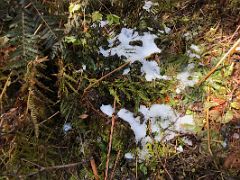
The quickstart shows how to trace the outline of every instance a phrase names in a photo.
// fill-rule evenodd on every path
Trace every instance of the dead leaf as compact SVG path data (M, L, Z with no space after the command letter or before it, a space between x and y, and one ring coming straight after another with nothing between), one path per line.
M86 114L83 114L78 117L81 119L85 119L90 115Z
M237 152L232 152L232 153L228 155L225 159L224 164L224 168L229 169L239 169L240 167L240 154L239 152L235 153Z

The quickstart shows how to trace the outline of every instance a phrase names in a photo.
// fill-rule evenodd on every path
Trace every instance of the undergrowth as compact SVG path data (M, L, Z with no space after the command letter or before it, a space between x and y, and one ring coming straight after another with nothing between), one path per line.
M140 71L141 65L137 62L124 65L125 59L116 56L104 57L99 53L99 46L107 46L108 40L118 34L122 27L136 28L140 33L148 31L159 35L155 42L163 52L147 58L153 59L160 65L162 75L174 76L178 73L183 71L189 63L195 63L200 77L204 76L219 60L239 34L232 32L239 20L237 16L239 2L234 0L230 1L225 8L219 9L220 4L216 1L201 3L197 1L156 1L149 13L141 8L145 2L132 0L114 1L89 0L79 1L46 1L38 0L30 1L0 0L0 7L0 134L0 179L95 179L105 177L106 163L109 159L109 177L116 179L202 179L220 179L239 176L239 170L233 170L235 166L239 168L238 155L234 156L234 164L224 163L226 154L237 149L240 143L231 140L233 133L239 133L239 127L234 125L239 124L239 102L238 79L239 67L232 63L232 56L201 85L187 88L179 95L175 90L178 85L176 77L168 81L158 80L146 82ZM158 103L169 104L182 114L191 114L195 116L199 126L196 135L187 134L194 144L190 146L183 142L180 134L168 144L163 142L148 144L148 152L153 156L145 161L131 160L124 158L125 153L132 152L137 156L137 152L141 145L137 144L130 126L119 118L116 120L113 135L110 129L111 119L102 113L99 109L102 104L116 104L116 109L125 108L137 115L141 115L138 111L140 105L150 106ZM201 59L189 58L187 49L195 42L201 46ZM108 157L109 135L112 134L112 146L110 158ZM125 66L130 67L130 74L122 75ZM159 31L169 26L172 32L170 34ZM71 123L71 129L65 132L63 128L67 123ZM184 152L176 151L180 144L184 148ZM101 21L108 21L107 25L100 27ZM182 36L187 33L191 34L189 40Z

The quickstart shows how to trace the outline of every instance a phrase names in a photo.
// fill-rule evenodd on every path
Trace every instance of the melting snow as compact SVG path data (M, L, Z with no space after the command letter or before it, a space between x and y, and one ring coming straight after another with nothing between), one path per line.
M108 21L106 20L104 21L100 21L99 26L99 27L103 27L107 25L108 23Z
M186 71L180 72L182 73L177 74L177 79L179 80L179 84L176 90L176 93L180 93L181 91L182 90L186 88L184 87L190 86L188 87L193 87L198 81L198 76L196 72L192 72L192 69L193 71L195 65L192 63L190 63L185 70Z
M176 150L179 152L183 152L183 147L181 145L177 147Z
M143 63L142 64L141 70L142 74L145 74L145 77L147 81L151 81L155 79L168 79L167 76L161 76L160 73L160 69L157 63L158 62L153 61L149 61L143 60L139 62Z
M147 12L151 12L150 11L151 6L152 8L153 2L149 1L145 1L145 3L143 7L143 10L144 8Z
M134 159L134 155L131 153L127 153L124 155L125 159Z
M148 32L144 32L143 35L139 35L139 33L138 32L133 30L133 29L122 28L121 33L112 39L108 40L109 44L109 46L108 44L109 49L104 50L101 46L100 49L100 53L105 57L117 55L120 57L126 57L128 62L129 61L132 63L136 61L140 61L142 64L141 72L144 74L147 81L151 81L155 79L167 79L166 76L161 76L160 73L160 69L158 65L155 61L148 61L144 58L151 56L149 55L156 53L161 53L161 51L157 46L154 41L154 39L158 37L157 36ZM142 44L141 46L137 45L130 45L137 42L141 42ZM119 45L115 46L115 42L119 41Z
M125 70L124 68L123 75L127 75L130 71L130 68L126 68Z
M143 105L140 106L139 111L143 116L143 122L140 121L141 117L139 116L135 117L133 113L126 109L121 109L117 114L118 116L129 124L135 136L136 143L141 143L142 147L139 151L138 155L140 159L144 159L150 156L146 147L148 143L153 143L153 141L158 142L162 141L166 142L172 139L179 133L194 133L195 123L193 119L192 115L187 115L183 116L172 109L169 105L163 104L154 104L149 108ZM151 131L151 134L155 134L151 138L147 133L150 127ZM110 110L112 109L111 105L106 105ZM111 114L107 111L105 111L107 115Z
M72 129L72 127L71 123L65 123L63 127L64 134L65 133L69 132L68 131Z
M191 50L187 50L186 54L191 58L195 58L200 59L201 58L199 54L201 52L200 48L196 45L195 44L191 44L190 49Z
M168 34L171 32L171 28L170 28L166 26L164 28L165 33Z
M189 47L196 52L200 52L200 48L197 46L193 44Z
M114 112L114 110L112 106L110 105L102 105L100 108L101 111L108 116L111 117Z

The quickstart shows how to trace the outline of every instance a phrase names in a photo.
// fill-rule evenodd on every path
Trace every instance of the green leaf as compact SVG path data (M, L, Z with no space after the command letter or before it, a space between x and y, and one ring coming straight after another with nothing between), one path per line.
M74 12L79 10L81 7L81 5L79 4L70 3L69 10L70 13L74 13Z
M81 43L82 42L78 39L75 38L77 37L71 36L66 36L65 38L65 42L68 43L72 43L74 45L80 45Z
M140 165L139 169L140 167L140 171L142 171L144 175L147 175L148 171L147 173L147 168L143 163L141 164Z
M107 20L109 25L116 24L120 24L120 17L114 14L111 14L107 15Z
M110 94L115 98L117 103L120 104L121 104L120 101L119 96L118 96L116 91L112 88L110 86L109 90Z
M232 102L230 106L235 109L238 109L239 111L240 107L240 103L238 102Z
M204 105L204 109L210 109L211 108L219 105L219 103L215 102L205 102Z
M233 112L230 110L228 110L225 115L222 121L222 123L226 123L230 122L233 118Z
M225 68L224 77L227 77L232 75L234 68L234 63L232 63L229 67Z
M97 22L101 21L103 16L99 11L96 11L92 13L92 20L93 22Z

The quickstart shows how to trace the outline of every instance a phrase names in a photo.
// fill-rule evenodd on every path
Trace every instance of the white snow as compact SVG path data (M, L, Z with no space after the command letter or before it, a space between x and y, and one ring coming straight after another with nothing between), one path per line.
M191 58L195 58L200 59L201 57L199 54L201 53L201 49L196 45L195 44L191 44L190 49L186 51L186 54Z
M150 11L151 6L152 8L153 2L149 1L145 1L145 3L143 7L143 9L147 11L147 12L151 12Z
M194 145L193 144L193 142L189 139L187 137L183 137L182 139L184 143L190 146Z
M66 133L72 129L72 127L71 123L65 123L63 127L64 134L65 133Z
M186 71L180 72L182 73L177 74L177 80L179 80L179 84L176 90L176 94L177 93L179 94L183 89L184 91L185 87L192 87L197 83L199 78L198 77L197 73L196 72L192 72L192 69L193 71L195 65L192 63L190 63L185 70Z
M195 58L200 59L200 55L197 54L189 50L186 51L188 52L186 52L189 57L191 58Z
M171 32L171 28L170 28L166 26L164 28L165 33L168 34Z
M183 147L180 145L175 149L179 152L183 152Z
M135 135L136 142L140 141L140 140L146 136L146 131L147 125L145 123L141 124L140 123L140 117L135 118L132 112L129 111L125 109L121 109L118 113L118 116L125 121L128 122Z
M129 60L132 62L134 62L138 60L141 60L149 56L154 53L160 53L161 51L156 45L154 41L155 37L157 36L149 33L150 32L145 32L143 36L140 36L138 32L137 32L132 29L122 28L121 33L114 38L109 40L108 39L110 49L104 50L101 46L100 49L100 53L104 56L106 57L115 55L115 54L119 56L119 57L124 56ZM142 46L138 46L130 45L131 42L138 42L136 41L140 41L142 42ZM116 40L119 40L120 44L118 46L114 47L113 47Z
M127 75L130 71L130 68L126 68L125 70L124 68L123 75Z
M139 62L143 63L142 64L141 70L142 74L145 74L145 78L147 81L151 81L157 79L168 79L167 76L161 76L160 73L160 68L157 63L158 62L153 61L149 61L143 60Z
M134 155L131 153L127 153L124 155L125 159L131 159L129 160L134 159Z
M153 139L156 142L161 142L159 141L167 142L175 137L179 133L194 133L195 122L192 115L188 115L182 116L178 113L173 110L169 105L161 104L154 104L149 108L143 105L140 106L139 111L144 116L144 120L141 124L140 120L140 116L134 117L133 113L125 109L120 110L117 115L129 124L135 136L136 143L141 142L142 148L140 149L138 154L140 159L145 159L150 156L146 147L147 143L153 143ZM147 132L150 128L154 135L153 137L147 136Z
M139 33L138 32L133 30L133 29L122 28L121 33L113 38L108 40L109 45L108 46L109 48L105 50L101 46L99 50L101 54L106 57L117 55L117 56L126 58L126 61L130 61L132 63L136 61L140 61L142 65L141 71L144 76L145 73L145 77L147 81L151 81L157 79L167 79L167 77L165 76L161 76L160 73L160 69L158 65L155 61L147 61L146 58L155 53L161 53L161 49L158 48L154 41L154 39L158 37L157 36L148 32L144 32L143 35L139 35ZM130 45L130 44L135 42L141 42L142 46L136 45ZM118 46L114 46L116 41L120 41L119 42Z
M106 20L104 21L100 21L99 23L99 27L103 27L107 25L108 23L108 21Z
M114 112L114 110L112 106L110 105L103 105L102 103L102 106L100 108L101 111L105 114L110 117L112 117L112 115Z
M200 48L196 45L195 44L191 44L190 48L196 52L200 53L198 52L200 52Z
M179 94L181 93L181 89L177 87L176 89L176 93Z

